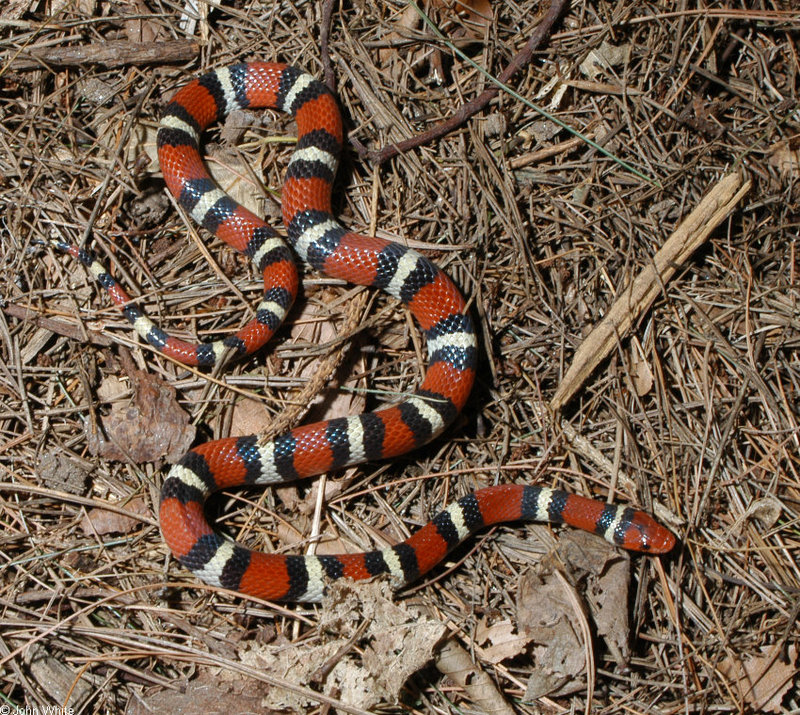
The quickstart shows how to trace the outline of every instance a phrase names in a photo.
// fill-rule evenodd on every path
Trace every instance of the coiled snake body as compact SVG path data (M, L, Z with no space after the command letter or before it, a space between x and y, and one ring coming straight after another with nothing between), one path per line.
M204 515L204 502L211 493L227 487L280 483L367 461L398 456L435 438L452 422L467 400L474 380L477 356L476 334L461 294L446 275L424 256L399 244L350 232L331 215L331 189L343 140L341 117L334 97L319 81L290 65L253 62L211 71L181 89L165 109L158 135L158 153L163 176L171 192L199 224L251 258L264 278L264 293L253 320L232 337L199 346L169 337L140 311L92 254L59 241L57 246L82 261L108 291L140 335L164 354L191 365L212 365L231 353L247 354L261 347L279 326L297 294L298 280L290 250L265 222L227 197L206 172L198 149L202 131L234 108L266 107L290 112L297 122L298 142L289 164L282 194L283 218L293 250L311 267L348 282L381 288L408 306L426 336L429 360L424 382L404 402L376 411L300 427L261 445L255 436L215 440L194 448L172 467L161 489L160 522L163 536L176 558L205 582L269 600L319 601L327 582L343 577L363 579L388 572L395 587L407 584L436 565L448 552L475 530L491 524L522 519L563 522L594 532L625 548L661 553L672 549L675 537L643 512L541 487L512 484L487 487L454 502L406 541L380 551L332 556L302 556L267 554L249 550L212 529Z

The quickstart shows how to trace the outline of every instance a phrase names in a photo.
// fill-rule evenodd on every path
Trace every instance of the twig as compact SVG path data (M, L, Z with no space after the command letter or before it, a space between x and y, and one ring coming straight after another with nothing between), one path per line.
M320 52L326 86L333 92L336 93L336 76L334 72L330 56L329 40L334 0L325 0L322 7L322 18L320 32Z
M137 66L153 64L175 64L189 61L198 55L200 48L199 43L193 40L183 40L178 39L167 42L146 42L112 41L96 44L40 49L29 49L19 55L19 59L12 62L11 69L18 71L40 69L44 66L103 66L109 68L114 68L132 65Z
M86 335L72 323L44 316L37 310L14 303L7 303L1 307L6 314L24 321L33 323L38 327L59 335L78 341L83 342L87 339L93 344L106 347L113 344L112 339L100 332L93 330L87 330Z

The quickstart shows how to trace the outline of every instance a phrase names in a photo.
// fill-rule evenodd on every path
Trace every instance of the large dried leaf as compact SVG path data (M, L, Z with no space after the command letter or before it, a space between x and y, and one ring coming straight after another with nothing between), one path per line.
M162 458L171 463L180 458L189 448L194 440L195 428L189 424L189 415L177 404L175 389L155 375L136 370L130 374L133 390L133 399L129 402L121 400L114 403L108 415L101 417L102 433L87 426L87 444L92 454L119 461L130 461L134 463L154 462Z
M782 706L783 699L792 687L798 677L797 658L797 647L792 645L785 649L780 643L772 647L764 647L760 649L761 655L753 655L743 660L728 657L720 665L720 671L732 681L741 700L758 712L785 712Z

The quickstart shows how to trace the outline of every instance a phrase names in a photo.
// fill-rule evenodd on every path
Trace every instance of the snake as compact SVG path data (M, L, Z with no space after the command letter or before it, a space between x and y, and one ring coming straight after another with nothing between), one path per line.
M180 206L202 227L249 258L263 278L264 290L251 321L235 333L217 341L193 344L168 335L144 314L92 252L56 238L53 245L80 261L101 284L141 338L162 354L187 365L213 367L231 358L249 355L263 346L281 325L297 294L299 283L293 253L311 268L347 282L381 289L407 307L426 338L428 360L422 384L398 403L350 417L339 417L299 427L266 441L256 436L230 437L199 444L172 465L162 485L158 518L163 538L177 560L207 584L269 601L320 602L329 584L341 578L363 580L386 574L394 589L406 586L437 566L451 550L476 531L495 524L523 520L562 523L592 532L623 548L654 554L668 553L676 543L675 535L643 511L541 486L511 483L488 486L455 500L406 540L382 549L337 555L292 555L251 550L211 527L204 512L210 494L228 488L284 483L365 462L398 457L435 439L452 423L469 398L478 365L478 337L464 298L451 279L429 259L409 246L347 230L331 213L332 188L343 143L343 123L336 97L322 82L295 66L269 62L247 62L211 70L179 89L164 109L157 134L157 150L163 179ZM281 196L282 215L289 245L265 221L227 196L206 171L200 151L202 132L235 109L246 110L264 108L288 112L297 125L297 141L286 170Z

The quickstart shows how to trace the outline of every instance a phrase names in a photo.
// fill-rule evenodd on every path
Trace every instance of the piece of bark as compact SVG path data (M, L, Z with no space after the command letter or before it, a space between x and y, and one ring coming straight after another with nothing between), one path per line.
M18 71L37 69L47 66L65 66L98 65L110 68L132 65L167 64L182 63L190 60L198 55L200 47L195 40L178 40L164 42L133 42L120 40L94 44L63 47L33 48L21 53L11 64L11 69Z
M549 405L553 411L558 411L573 397L600 362L607 357L642 313L647 310L675 273L730 213L749 190L752 182L737 171L720 179L698 205L680 225L648 264L621 293L602 320L595 326L576 352L570 365Z

